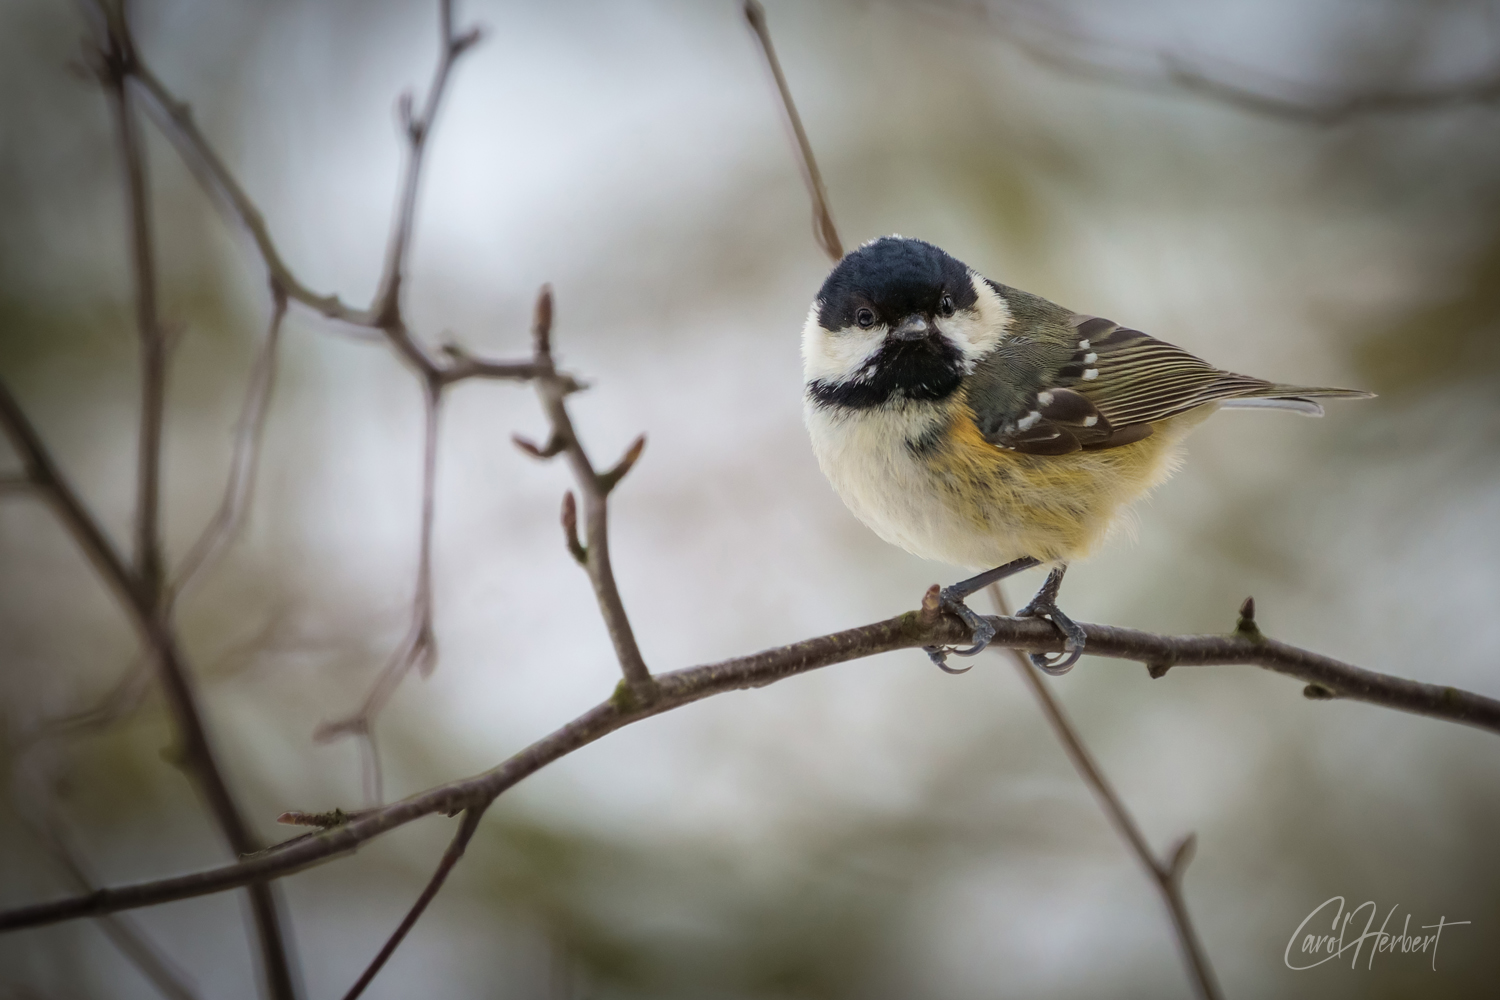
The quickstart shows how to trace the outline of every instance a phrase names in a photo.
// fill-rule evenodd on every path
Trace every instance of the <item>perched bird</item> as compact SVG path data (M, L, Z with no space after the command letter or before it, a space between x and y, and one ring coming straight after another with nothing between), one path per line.
M1055 660L1031 653L1032 663L1054 674L1067 671L1085 647L1084 631L1057 608L1056 598L1067 564L1096 548L1123 509L1166 479L1179 463L1179 441L1217 408L1268 407L1321 416L1316 397L1368 397L1369 392L1285 385L1223 371L1174 346L1101 318L1078 314L1045 299L989 280L930 243L891 235L869 242L837 263L814 301L804 328L805 417L820 467L851 511L880 537L916 555L972 568L995 567L942 590L942 604L973 629L974 646L964 649L928 647L929 656L947 671L946 654L974 655L986 647L995 629L964 604L964 598L992 582L1041 563L1053 566L1044 586L1020 614L1048 618L1065 638L1065 649Z

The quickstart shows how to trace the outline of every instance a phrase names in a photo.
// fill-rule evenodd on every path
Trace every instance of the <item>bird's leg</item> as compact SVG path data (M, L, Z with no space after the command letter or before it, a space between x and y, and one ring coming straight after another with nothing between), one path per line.
M997 581L1040 564L1040 560L1030 557L1023 557L947 587L940 592L940 606L957 616L971 629L974 645L966 649L937 646L923 647L934 663L945 672L955 674L967 672L970 668L955 669L946 665L946 656L950 653L963 656L973 656L984 650L995 634L995 629L987 620L967 607L963 601L966 597Z
M1067 567L1062 564L1052 570L1041 588L1029 603L1016 613L1016 617L1041 617L1049 620L1064 637L1064 649L1055 661L1045 654L1027 653L1028 659L1038 668L1051 675L1057 676L1068 672L1082 655L1086 642L1084 630L1056 606L1056 598Z

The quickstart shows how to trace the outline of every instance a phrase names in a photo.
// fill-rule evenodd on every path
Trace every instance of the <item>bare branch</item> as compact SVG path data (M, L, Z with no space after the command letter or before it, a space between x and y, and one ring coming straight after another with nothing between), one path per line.
M1023 24L1017 14L1046 14L1038 5L1011 4L1003 11L988 3L957 0L929 0L929 5L965 13L986 24L1033 59L1068 74L1119 86L1158 91L1184 90L1253 113L1315 126L1334 127L1362 117L1427 113L1495 104L1500 98L1500 70L1464 81L1435 85L1405 87L1382 85L1357 87L1341 92L1278 80L1267 91L1232 82L1200 69L1206 60L1087 36L1033 16Z
M534 362L496 361L481 359L470 354L458 344L444 344L442 351L448 360L439 373L439 379L444 385L471 378L502 380L527 381L540 377L548 372L539 368Z
M440 861L437 868L417 900L372 962L346 994L344 1000L356 1000L380 971L431 902L462 855L476 830L488 803L469 807L465 812L460 827Z
M168 344L160 323L157 295L154 238L151 226L144 151L138 131L129 77L136 60L124 8L112 12L101 5L106 28L100 51L101 79L114 112L126 185L138 332L142 357L141 421L138 442L138 483L135 519L135 569L125 585L132 596L140 632L157 665L182 745L182 758L199 785L229 846L240 855L259 848L231 793L204 726L193 681L178 646L164 601L164 562L160 534L160 480ZM296 993L275 894L270 886L258 884L249 887L265 987L276 1000L294 1000ZM62 488L61 480L53 480L54 493ZM32 435L32 444L39 448L41 443Z
M655 684L639 650L613 574L608 543L608 496L639 456L644 446L644 437L639 438L615 467L602 475L596 472L576 433L567 409L566 397L577 385L570 379L555 373L551 345L553 302L550 286L544 286L539 293L533 323L534 363L549 373L533 381L553 429L546 449L528 448L540 457L561 452L566 453L583 498L587 538L580 544L576 531L576 509L569 496L564 505L564 525L568 535L569 551L586 567L627 685L635 697L648 702L656 697Z
M548 764L627 725L727 691L764 686L818 668L894 650L972 641L970 631L958 620L932 606L877 623L722 662L654 675L658 698L644 704L623 683L614 696L485 773L433 787L393 804L351 815L347 823L267 849L236 864L0 912L0 932L213 894L254 882L278 878L333 859L390 830L435 813L451 815L489 801ZM1254 665L1325 686L1341 697L1462 723L1500 735L1500 700L1453 688L1420 683L1371 671L1270 639L1231 635L1168 636L1109 626L1084 624L1089 650L1094 656L1178 665ZM996 632L992 644L1039 652L1061 652L1062 641L1049 621L991 616Z
M760 44L761 49L774 78L788 122L793 132L799 159L799 165L813 205L813 223L815 240L832 261L836 262L844 256L843 246L834 223L825 187L809 141L772 43L763 6L758 0L745 0L744 13Z
M9 495L19 495L30 492L34 486L26 476L12 475L0 476L0 498Z
M436 663L437 650L433 619L432 574L432 542L435 517L436 470L442 386L433 379L424 383L424 430L422 488L417 578L412 600L407 633L377 678L359 709L348 717L320 725L313 736L317 741L327 741L348 733L365 738L371 760L367 772L375 776L369 788L373 803L378 803L382 794L379 765L372 733L374 719L384 707L407 674L415 667L423 677L429 676Z
M138 82L147 100L146 109L206 190L219 199L247 230L265 265L270 282L283 290L289 298L306 306L326 317L360 325L369 325L367 313L343 303L337 295L320 295L300 281L281 257L262 214L194 121L190 105L176 99L134 49L132 43L129 75ZM95 0L100 11L107 11L101 0Z
M229 475L221 501L215 513L187 554L170 584L166 602L170 606L199 574L208 570L227 550L242 526L259 465L260 447L275 379L279 341L287 304L286 293L273 285L273 310L265 340L251 374L236 429Z
M404 95L400 104L402 121L408 144L407 153L397 206L387 247L383 273L371 311L374 324L383 327L396 339L405 332L400 313L400 296L415 214L415 206L426 148L454 63L481 38L479 29L473 28L458 36L454 33L452 0L439 0L441 52L420 118L412 118L410 94ZM420 367L430 370L436 366L421 353ZM415 344L397 344L405 351L421 351Z
M1220 1000L1222 993L1205 952L1193 926L1181 893L1181 883L1194 839L1190 833L1179 845L1169 862L1164 863L1156 857L1123 801L1105 776L1051 690L1051 686L1039 670L1015 646L996 649L1009 657L1037 699L1044 714L1077 771L1096 796L1109 820L1151 877L1169 911L1179 945L1199 996L1204 1000ZM988 589L998 612L1007 617L1010 611L999 583L993 583Z
M159 316L154 238L149 197L146 160L133 101L126 85L131 52L122 32L114 29L124 18L123 11L109 19L111 25L99 54L100 78L107 93L116 128L124 179L137 329L141 355L141 394L134 543L135 576L144 596L154 605L159 599L163 578L160 519L161 442L165 407L167 344Z
M25 464L29 477L126 611L158 673L181 745L181 756L233 853L242 856L260 849L226 783L202 719L196 687L171 626L65 478L5 384L0 381L0 424ZM278 1000L295 998L286 942L282 940L276 892L263 882L247 884L268 986Z
M55 801L51 798L38 768L17 764L18 790L25 790L18 798L29 801L30 808L23 809L22 821L47 849L73 882L83 891L92 891L97 879L91 874L68 833L65 822ZM196 1000L196 995L185 973L160 950L130 917L119 913L99 917L99 928L121 953L167 1000ZM38 746L34 740L16 750L21 761ZM27 781L19 772L31 772Z

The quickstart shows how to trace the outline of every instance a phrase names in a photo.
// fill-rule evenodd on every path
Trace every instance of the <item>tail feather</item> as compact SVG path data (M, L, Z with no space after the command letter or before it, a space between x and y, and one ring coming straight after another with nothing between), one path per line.
M1314 398L1372 398L1375 394L1370 392L1330 387L1314 387L1268 384L1263 387L1222 400L1220 404L1222 409L1251 408L1280 409L1315 417L1324 416L1324 409Z

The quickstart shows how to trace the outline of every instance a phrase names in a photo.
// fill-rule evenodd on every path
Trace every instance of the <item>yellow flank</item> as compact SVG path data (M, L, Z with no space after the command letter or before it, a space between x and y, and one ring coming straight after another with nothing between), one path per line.
M1180 462L1178 443L1186 432L1218 408L1210 404L1153 424L1153 434L1143 440L1109 449L1079 451L1060 456L1030 455L1000 448L983 439L967 401L959 397L952 406L947 431L925 461L946 507L974 529L976 550L1028 554L1045 562L1070 561L1084 556L1104 538L1120 513L1170 476ZM973 563L989 565L982 556Z

